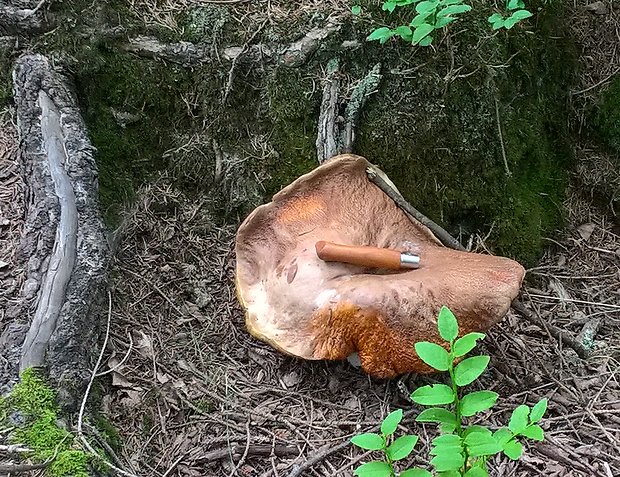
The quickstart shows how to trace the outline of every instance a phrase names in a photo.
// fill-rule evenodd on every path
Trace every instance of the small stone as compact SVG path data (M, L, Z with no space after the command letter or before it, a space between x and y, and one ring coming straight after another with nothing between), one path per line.
M607 5L602 1L596 1L586 6L585 9L595 14L600 15L605 15L609 13L609 11Z

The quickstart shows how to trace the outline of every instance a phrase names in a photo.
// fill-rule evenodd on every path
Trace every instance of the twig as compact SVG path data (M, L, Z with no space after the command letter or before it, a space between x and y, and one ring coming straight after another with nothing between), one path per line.
M514 310L525 319L531 323L544 330L547 330L551 336L574 350L580 358L585 359L588 357L588 352L584 346L574 338L560 329L550 324L545 323L526 308L524 304L516 298L511 305Z
M497 98L495 98L495 108L497 125L500 142L503 161L505 169L506 175L510 177L512 174L509 168L507 158L505 146L504 142L499 110L499 106Z
M368 168L366 172L371 182L376 185L405 212L414 218L432 231L435 236L447 247L457 250L466 251L464 247L444 229L421 213L410 204L395 190L381 177L377 174L375 170Z
M0 475L15 473L20 473L31 472L35 470L43 469L50 465L51 459L45 462L40 464L0 464Z
M108 309L106 331L103 344L96 363L92 371L91 376L83 397L78 415L77 430L78 437L86 449L94 456L98 458L111 469L120 474L127 477L137 477L136 475L119 468L106 460L101 458L100 454L92 447L84 435L82 427L86 405L91 389L102 361L109 338L110 333L112 309L112 299L111 292L108 290Z
M323 460L327 457L332 454L341 451L347 447L351 444L348 440L336 446L332 446L332 444L328 444L318 449L316 453L309 459L299 465L294 466L292 471L289 473L288 477L297 477L301 476L304 471L312 467L319 462Z
M229 477L233 477L237 473L238 469L242 466L246 459L249 451L251 438L250 431L250 422L249 417L246 423L246 443L244 451L241 457L236 465L229 475Z
M586 88L585 89L570 93L572 97L573 96L580 95L592 90L605 83L615 76L616 74L620 72L620 67L618 67L610 74L606 77L600 81Z
M281 445L271 446L273 445L250 445L248 448L247 455L268 457L273 453L277 456L281 457L297 455L298 451L297 447ZM194 459L196 462L205 463L212 462L237 455L241 456L245 451L245 446L237 445L231 448L226 447L208 452Z
M266 24L269 20L268 16L262 23L254 32L248 40L243 46L241 51L239 55L235 56L230 67L228 75L227 83L225 87L225 91L222 99L222 103L225 103L232 89L232 84L233 82L235 69L239 58L244 54L248 47L256 37L262 30Z
M456 250L467 251L462 245L443 228L422 214L410 204L380 176L372 169L368 167L367 172L369 180L375 184L393 200L401 209L427 227L441 242L443 245ZM560 329L550 324L543 323L540 319L530 312L519 299L515 299L511 305L514 310L525 319L543 330L547 330L555 338L571 348L583 359L587 358L588 352L584 346L571 336ZM615 305L601 304L606 306L615 308ZM572 300L578 302L580 300Z
M11 454L12 453L26 453L33 452L33 450L22 445L18 444L13 444L15 445L0 445L0 451L3 452Z

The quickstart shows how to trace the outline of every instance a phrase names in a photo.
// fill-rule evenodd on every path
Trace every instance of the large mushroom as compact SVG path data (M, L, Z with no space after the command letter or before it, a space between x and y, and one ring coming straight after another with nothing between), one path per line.
M408 372L426 373L433 371L421 361L414 350L414 343L421 341L441 342L435 320L442 305L448 306L457 317L461 334L487 330L502 319L519 290L524 274L524 268L515 261L501 257L457 251L444 247L426 227L411 219L380 189L368 179L366 169L373 166L363 157L348 154L335 157L278 192L270 203L260 206L249 215L239 228L236 240L236 282L238 298L246 311L246 326L251 334L287 354L310 360L342 360L357 352L363 369L373 376L387 378ZM401 268L393 263L394 254L400 257L410 257L417 268ZM352 247L349 259L343 245Z

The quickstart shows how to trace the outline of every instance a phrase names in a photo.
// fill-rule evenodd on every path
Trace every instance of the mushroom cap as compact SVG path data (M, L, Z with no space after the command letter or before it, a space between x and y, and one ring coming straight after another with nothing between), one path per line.
M255 209L240 226L236 239L236 285L238 298L246 312L246 326L251 334L287 354L310 360L341 360L358 351L362 369L373 376L386 378L409 372L433 372L415 353L414 344L421 341L443 343L437 332L437 315L443 305L448 306L457 317L461 336L473 331L484 332L502 319L519 291L525 271L520 264L507 258L452 250L443 246L425 226L410 218L379 188L368 179L366 169L373 166L363 157L349 154L336 156L275 194L272 201ZM419 269L388 272L337 262L324 262L318 258L314 245L321 240L354 246L367 245L413 253L422 257Z

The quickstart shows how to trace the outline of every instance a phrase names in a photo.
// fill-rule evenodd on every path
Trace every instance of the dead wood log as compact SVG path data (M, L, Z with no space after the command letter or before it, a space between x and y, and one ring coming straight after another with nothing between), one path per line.
M41 33L49 30L52 26L52 20L46 12L44 7L46 0L10 0L0 5L0 36L5 35L11 35L29 33Z
M311 56L331 34L339 31L341 25L329 22L323 27L314 28L301 38L291 44L261 43L250 45L226 47L219 51L218 56L228 61L239 63L251 63L261 60L291 67L298 67L306 63ZM163 43L154 37L146 36L139 36L130 39L120 47L124 50L147 58L169 61L187 67L197 66L213 61L215 57L211 44L197 44L189 42Z
M26 220L15 260L26 269L27 279L21 292L21 306L11 312L13 321L5 330L0 340L9 343L9 352L13 354L19 349L19 357L6 355L6 350L0 350L7 362L16 363L13 376L29 367L47 367L50 378L59 391L59 403L68 410L75 409L81 392L88 381L93 360L110 255L98 203L97 170L94 157L95 150L89 140L68 77L43 55L25 55L16 62L13 75L20 144L20 161L25 182L28 186Z

